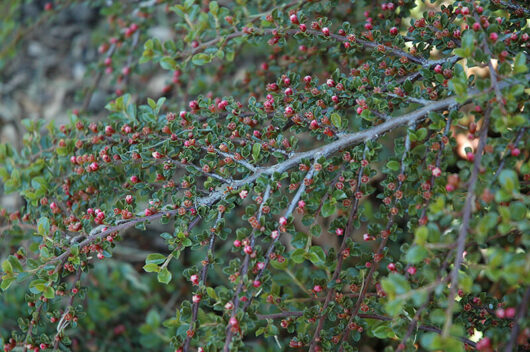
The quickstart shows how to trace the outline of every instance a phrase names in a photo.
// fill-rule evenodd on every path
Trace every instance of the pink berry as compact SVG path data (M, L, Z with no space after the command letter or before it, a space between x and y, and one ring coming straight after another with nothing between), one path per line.
M229 323L231 326L235 326L238 325L238 321L237 318L233 317L231 317L229 321Z
M249 255L252 254L253 250L251 246L248 245L244 247L244 252Z
M307 28L308 27L304 24L300 24L299 27L300 31L302 32L306 32ZM303 51L302 49L301 51Z
M367 233L366 232L363 236L363 240L366 241L371 241L375 240L375 238L369 234Z
M274 240L278 238L279 236L279 232L275 230L276 231L272 231L271 234L271 238Z
M139 178L135 175L134 175L130 177L130 181L134 184L135 184L139 182Z
M489 37L492 42L496 42L498 38L498 34L494 32L490 33Z
M312 79L312 77L308 75L303 78L303 79L306 84L307 84L311 83Z
M447 192L453 192L455 188L452 184L447 184L446 187L445 186Z
M468 7L463 7L461 11L462 14L465 15L469 15L470 11Z
M476 347L477 350L480 351L486 351L490 349L491 345L491 340L487 337L485 337L483 338L477 342Z
M480 23L476 22L472 25L472 29L475 31L479 31L481 28Z
M201 300L201 295L193 295L192 299L193 303L199 303Z
M474 161L475 156L474 153L470 152L469 151L466 155L468 161L472 161L470 162Z
M387 265L387 269L390 271L394 272L396 271L396 267L394 263L390 263Z
M335 232L337 236L342 236L344 233L344 229L340 228L337 228Z
M133 198L132 195L127 195L125 198L125 202L126 200L127 204L131 204L133 202Z
M253 287L257 288L261 286L261 282L258 280L254 280L253 283Z
M434 68L434 72L440 74L443 72L442 66L438 64L438 66L437 64Z
M98 251L97 258L101 260L102 259L104 259L104 257L103 253L99 252Z
M199 283L199 279L198 275L195 274L190 276L190 281L191 281L193 285L198 285Z
M295 24L299 24L299 21L296 14L292 14L290 17L290 19L291 23Z
M279 223L282 227L283 226L287 225L287 219L284 217L282 217L279 219Z
M440 176L442 172L440 168L438 167L434 167L432 171L432 175L435 177L439 177Z
M506 317L506 318L511 319L513 319L515 317L516 313L516 309L514 307L510 307L505 309Z
M324 27L323 29L322 27L322 32L325 36L329 36L330 35L330 31L328 27Z
M89 167L90 171L97 171L99 168L99 164L96 162L92 162L94 163L91 163Z
M511 151L511 155L515 157L516 157L520 155L520 149L518 148L513 148Z
M412 266L410 266L407 270L407 272L411 275L415 275L417 271L416 267Z
M235 240L233 243L234 247L238 248L241 247L241 241L239 240Z
M320 292L322 291L322 287L320 285L316 285L313 287L313 291L316 292Z

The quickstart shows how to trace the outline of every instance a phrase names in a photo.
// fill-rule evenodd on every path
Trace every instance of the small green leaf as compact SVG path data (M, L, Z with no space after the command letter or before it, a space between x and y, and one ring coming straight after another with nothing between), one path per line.
M219 11L219 6L217 2L215 1L213 1L209 3L209 9L211 14L215 16L217 16Z
M160 61L160 65L163 69L170 70L175 70L177 66L176 62L173 58L169 57L165 57L161 60Z
M55 297L55 291L52 286L48 286L44 289L43 293L44 295L47 299L51 299Z
M8 260L12 267L14 271L21 272L25 271L24 270L18 258L12 255L11 254L8 258Z
M157 277L159 282L162 283L167 284L171 281L172 275L167 268L164 268L160 270Z
M262 147L260 143L255 143L252 147L252 156L254 161L258 161L260 156L261 148Z
M160 269L158 265L153 263L150 263L143 266L144 271L149 272L158 272Z
M326 256L324 250L319 246L312 246L309 251L309 258L312 263L316 265L317 264L321 264L325 262L326 258Z
M340 129L341 127L341 116L337 113L332 113L331 116L331 121L334 126Z
M335 211L335 206L330 199L327 199L324 203L321 210L321 213L323 217L328 217L332 215Z
M11 264L8 260L4 260L2 263L2 269L4 273L12 273L13 271L12 265Z
M37 230L39 234L43 236L48 235L50 227L50 225L49 221L47 217L41 217L38 221L37 226Z
M14 277L10 278L3 278L1 282L0 283L0 289L2 289L4 291L8 289L10 285L14 282L16 278L12 278Z
M528 72L528 68L526 64L526 56L521 52L520 51L515 58L514 63L513 70L515 74L522 73Z
M400 163L398 161L392 160L388 162L387 161L386 167L394 171L398 171L400 167Z
M166 256L163 255L158 253L151 253L153 254L149 254L146 259L146 264L161 264L166 260Z
M303 262L304 262L306 253L304 249L297 249L293 251L290 256L292 261L295 263L299 264Z
M499 181L501 185L506 192L511 193L515 190L518 191L519 189L519 182L517 174L515 171L507 169L502 171L501 172L499 176Z
M428 254L427 250L423 247L417 245L413 245L408 251L406 255L406 262L410 264L416 264L420 262L425 258L426 258Z
M199 66L209 63L211 60L211 56L207 54L201 53L200 53L193 56L192 61L193 64Z

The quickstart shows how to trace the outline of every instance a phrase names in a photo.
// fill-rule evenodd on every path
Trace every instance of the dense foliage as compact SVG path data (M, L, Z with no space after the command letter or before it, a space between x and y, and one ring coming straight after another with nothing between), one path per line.
M79 110L71 111L71 124L58 126L28 119L21 151L8 144L0 145L0 173L5 193L17 192L26 201L21 209L2 212L1 242L7 249L1 265L0 340L4 350L87 350L266 351L298 349L313 351L358 351L363 345L381 351L445 350L513 351L529 349L530 320L526 317L530 298L529 126L530 92L527 58L530 45L529 9L510 0L424 2L420 1L186 1L182 3L163 1L91 2L106 20L93 33L101 54L86 76L94 84L79 97ZM149 243L161 236L166 245L144 256L143 269L128 265L127 255L117 255L131 228L145 230L136 240ZM108 102L106 119L95 121L86 107L102 79L116 87ZM1 34L6 43L2 65L16 57L20 31L32 24L17 22L15 17ZM146 97L142 82L162 69L168 81L158 97ZM73 1L46 4L41 17L50 21ZM152 30L164 23L172 34L162 42ZM168 230L157 234L149 224L160 222ZM14 0L9 11L16 13L24 4Z

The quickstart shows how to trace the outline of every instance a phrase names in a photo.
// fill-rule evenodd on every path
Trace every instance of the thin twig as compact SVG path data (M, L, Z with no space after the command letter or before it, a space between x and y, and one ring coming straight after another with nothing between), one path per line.
M346 247L348 239L353 236L353 226L357 213L358 207L360 200L359 198L355 197L354 203L351 211L349 215L345 232L340 249L338 250L336 258L337 264L330 282L332 283L337 280L342 270L342 265L344 258L343 253ZM333 296L335 291L332 287L328 291L323 305L320 310L321 315L311 341L309 349L310 352L313 352L320 338L320 333L324 325L325 320L327 316L325 312ZM365 167L361 164L357 179L356 193L360 188ZM362 159L365 160L368 147L365 143L365 146Z
M517 315L514 320L514 324L512 328L509 341L505 348L505 352L513 352L514 345L516 345L516 341L518 337L520 327L520 323L525 317L528 312L528 304L530 300L530 285L525 291L524 295L520 304L517 310Z
M55 340L53 348L55 352L58 348L61 340L60 336L63 331L66 327L68 323L67 323L63 325L63 323L70 311L72 307L74 299L76 295L72 293L71 294L68 300L66 308L62 315L61 319L59 321L57 329L57 332L55 336ZM78 281L79 282L80 281L83 270L79 269L78 268L72 287L75 287Z
M380 256L384 249L388 240L389 236L384 236L374 256L374 259L364 283L358 298L346 326L350 326L350 325L358 314L360 307L364 300L367 291L370 285L376 270L379 265L379 261L376 259ZM405 150L402 156L400 174L404 174L405 168L405 161L411 147L410 134L407 133L405 144ZM347 328L342 336L339 347L339 352L343 352L343 344L348 338L349 332L349 328ZM391 214L384 231L389 231L394 223L395 215ZM400 180L396 189L398 192L401 188L404 181ZM397 200L395 200L394 205L396 204Z
M200 278L200 282L202 285L206 285L206 279L208 271L209 265L211 262L211 258L213 255L213 249L215 242L216 234L214 230L210 236L208 250L206 256L206 258L203 262L203 266L201 272ZM190 324L190 330L193 331L197 322L200 300L196 302L193 302L192 309L192 318ZM193 334L188 334L187 333L183 348L183 352L188 352ZM215 227L218 225L222 218L222 214L223 213L219 212L216 222L214 226Z
M473 167L469 183L463 212L462 221L457 242L457 251L454 266L451 275L451 282L450 293L448 299L448 306L445 315L445 321L443 329L443 336L445 337L449 336L449 331L452 324L452 316L458 285L459 271L463 261L463 253L465 249L469 225L472 213L472 208L475 197L475 188L478 177L482 155L486 143L491 111L488 109L485 113L484 123L481 128L479 144L476 153Z

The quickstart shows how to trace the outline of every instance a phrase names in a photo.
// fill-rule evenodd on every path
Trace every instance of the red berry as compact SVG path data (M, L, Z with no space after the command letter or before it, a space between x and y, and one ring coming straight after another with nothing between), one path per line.
M53 8L53 6L51 2L49 2L45 4L44 9L46 11L51 11Z
M241 247L241 241L239 240L235 240L233 243L234 247L238 248Z
M520 149L518 148L513 148L511 151L511 155L515 157L516 157L520 155Z
M392 27L390 30L390 34L394 36L398 34L398 28L396 27Z
M325 36L329 36L330 35L330 31L329 28L325 27L323 29L322 27L322 32Z
M506 308L505 312L506 318L511 319L513 319L515 317L516 313L516 309L513 307L508 307L510 308Z
M461 10L462 15L469 15L470 11L468 7L463 7Z
M492 42L496 42L498 38L498 34L494 32L490 33L489 37Z
M480 23L476 22L472 25L473 30L475 31L479 31L481 28Z
M487 337L485 337L483 338L477 342L476 347L477 350L480 351L486 351L490 349L491 345L491 340Z
M300 31L302 32L306 32L307 28L308 27L304 24L300 24L299 27Z
M296 14L292 14L290 17L290 19L291 23L295 24L299 24L299 22Z
M258 280L254 280L253 282L253 286L257 288L261 286L261 282Z
M303 78L303 79L306 84L307 84L311 83L312 79L312 77L308 75Z
M468 161L472 161L470 162L474 161L475 156L472 152L468 152L466 155Z
M396 267L394 263L390 263L387 265L387 269L392 272L395 272L396 271Z
M442 66L438 64L438 66L437 64L434 68L434 72L439 73L437 74L441 74L443 71Z

